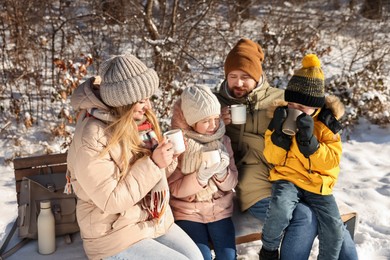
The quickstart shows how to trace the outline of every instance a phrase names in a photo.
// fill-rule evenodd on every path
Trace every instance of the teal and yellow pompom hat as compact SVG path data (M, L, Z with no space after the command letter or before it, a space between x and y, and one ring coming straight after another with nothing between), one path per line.
M323 72L321 68L321 63L318 57L314 54L307 54L302 61L302 68L294 72L294 74L288 83L287 87L285 91L285 100L288 102L292 102L301 104L306 106L313 107L322 107L325 103L325 91L324 76Z

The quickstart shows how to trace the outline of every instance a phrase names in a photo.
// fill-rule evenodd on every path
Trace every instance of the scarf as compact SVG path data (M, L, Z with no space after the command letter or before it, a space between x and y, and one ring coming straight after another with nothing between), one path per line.
M185 135L187 138L187 146L186 151L182 154L181 167L182 174L187 175L198 171L202 162L202 153L206 151L215 150L220 150L226 152L228 152L222 142L222 139L225 133L225 126L221 120L220 126L218 130L212 135L208 135L200 134L192 130L185 130ZM197 201L210 201L218 190L218 188L212 178L210 178L206 187L206 188L198 192L195 196Z
M150 193L144 198L142 202L143 208L147 210L152 218L157 219L160 223L164 221L164 214L169 204L169 199L170 195L166 176L164 175L160 181L153 187ZM158 143L157 136L153 129L152 124L146 120L139 122L138 127L138 131L142 142L144 147L152 151L157 147Z

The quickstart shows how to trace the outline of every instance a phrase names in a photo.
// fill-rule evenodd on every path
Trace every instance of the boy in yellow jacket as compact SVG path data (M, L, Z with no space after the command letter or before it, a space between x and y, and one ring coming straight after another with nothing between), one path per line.
M273 117L265 134L265 144L264 155L267 160L275 166L271 171L269 179L273 182L272 189L272 197L263 229L263 235L262 240L263 246L260 252L260 259L278 259L278 250L284 231L287 227L297 204L300 200L309 205L315 213L318 221L319 243L319 254L318 259L338 259L343 239L343 224L332 191L339 173L339 166L342 150L341 139L338 133L341 128L337 119L343 115L344 108L339 99L334 96L325 97L324 90L324 77L318 57L312 53L305 56L302 62L302 68L296 71L288 84L285 94L285 101L275 102ZM298 132L293 137L282 132L283 124L288 115L288 107L302 111L296 120Z

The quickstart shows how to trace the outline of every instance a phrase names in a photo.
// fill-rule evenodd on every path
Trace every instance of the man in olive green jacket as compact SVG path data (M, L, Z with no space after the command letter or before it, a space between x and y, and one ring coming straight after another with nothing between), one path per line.
M266 116L267 107L271 105L274 100L279 99L283 99L284 91L270 86L262 72L261 62L263 61L264 55L260 46L254 42L248 39L241 39L228 55L225 62L225 73L226 79L222 84L217 96L222 106L222 116L226 126L226 133L231 139L237 165L239 169L239 183L236 189L240 202L241 210L244 211L248 209L257 202L270 196L271 192L271 184L268 179L271 166L266 160L263 155L264 145L264 135L270 121L270 118ZM238 125L231 124L230 113L228 107L234 104L246 104L247 108L247 115L246 124Z

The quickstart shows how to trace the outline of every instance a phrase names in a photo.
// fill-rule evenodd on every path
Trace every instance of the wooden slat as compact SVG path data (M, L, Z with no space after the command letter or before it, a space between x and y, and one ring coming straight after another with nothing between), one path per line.
M356 213L346 213L348 214L343 214L342 213L341 218L343 222L344 223L355 217L356 217Z
M235 238L235 241L236 245L244 243L251 242L259 240L261 240L262 233L260 232L258 233L253 233L245 235L240 236Z
M31 168L15 169L15 180L18 181L23 180L21 179L25 176L39 175L40 174L59 173L66 172L67 168L67 165L65 164L61 164L63 165L56 165L47 167L47 166L42 167L38 168Z
M62 164L66 164L67 153L63 153L61 154L54 154L38 156L16 158L13 160L14 168L15 169L31 168L39 166L50 165Z

